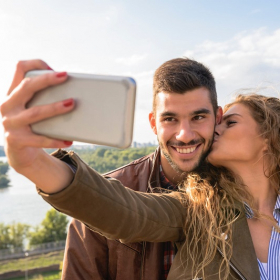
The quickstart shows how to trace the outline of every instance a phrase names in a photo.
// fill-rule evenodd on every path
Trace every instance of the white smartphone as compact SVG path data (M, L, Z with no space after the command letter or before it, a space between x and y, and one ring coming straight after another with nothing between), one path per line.
M65 83L50 87L36 93L34 97L27 103L27 108L40 105L49 104L70 98L74 98L75 102L75 107L73 111L62 115L57 116L32 124L32 129L35 133L58 139L83 142L120 148L126 148L130 146L132 141L133 133L134 114L136 94L136 84L135 80L129 77L68 73L68 78ZM27 71L26 77L30 77L47 73L52 71L46 70Z

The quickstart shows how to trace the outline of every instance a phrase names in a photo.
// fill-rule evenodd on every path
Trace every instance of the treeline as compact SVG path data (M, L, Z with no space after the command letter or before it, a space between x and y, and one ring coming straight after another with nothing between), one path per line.
M138 148L130 148L122 150L114 148L100 146L95 149L90 148L86 149L77 149L73 146L66 150L71 150L76 152L81 158L83 160L93 168L100 173L105 173L127 164L132 161L138 159L155 151L156 146L150 146ZM46 149L46 152L51 153L55 151L54 149Z
M33 227L27 224L20 223L16 223L8 224L0 223L0 249L7 249L20 248L24 249L26 244L33 245L64 240L66 239L68 219L64 214L62 214L54 209L51 209L47 212L45 217L39 226Z
M127 164L132 161L138 159L155 151L156 146L148 146L150 147L136 148L131 148L123 150L116 149L110 148L104 148L100 147L95 150L86 150L78 151L79 156L93 168L100 173L105 173Z
M5 154L4 147L5 146L0 146L0 157L2 157L7 156Z
M10 181L8 178L7 173L9 169L9 165L10 164L6 163L0 161L0 188L2 188L7 187Z

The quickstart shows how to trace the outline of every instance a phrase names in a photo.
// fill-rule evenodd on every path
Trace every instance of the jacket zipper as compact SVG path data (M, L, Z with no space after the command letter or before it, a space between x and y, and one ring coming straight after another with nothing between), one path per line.
M229 263L229 264L231 268L235 271L242 280L247 280L241 273L231 262L230 260ZM222 256L223 258L224 256L224 255L220 249L218 248L217 248L219 252Z
M140 280L141 280L145 279L143 278L144 276L144 263L145 257L146 247L146 243L145 241L141 243L143 244L142 249L141 264L141 268L140 272L141 270Z

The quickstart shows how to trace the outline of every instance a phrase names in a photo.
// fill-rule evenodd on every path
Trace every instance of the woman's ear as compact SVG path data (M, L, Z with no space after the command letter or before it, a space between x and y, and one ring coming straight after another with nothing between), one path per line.
M268 138L264 139L264 147L263 151L266 152L268 151L268 139L266 139Z

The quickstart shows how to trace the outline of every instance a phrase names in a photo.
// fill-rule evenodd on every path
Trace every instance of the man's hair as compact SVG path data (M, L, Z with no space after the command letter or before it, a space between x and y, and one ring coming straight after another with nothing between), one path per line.
M217 95L216 91L215 80L210 70L202 64L194 60L187 58L177 58L168 61L161 65L155 72L153 82L153 112L156 113L156 97L159 92L174 93L183 94L187 91L194 90L203 87L208 88L210 96L210 100L213 106L214 112L216 112L218 106L217 103Z

